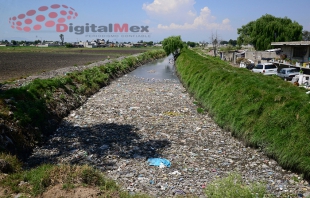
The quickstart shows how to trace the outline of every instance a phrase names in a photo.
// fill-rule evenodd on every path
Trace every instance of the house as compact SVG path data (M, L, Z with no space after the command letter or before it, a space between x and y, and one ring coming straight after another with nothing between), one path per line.
M140 43L135 43L134 42L133 47L146 47L146 44Z
M239 59L244 58L248 60L252 63L253 61L253 64L264 63L270 62L269 61L280 57L280 52L278 51L282 51L278 49L274 49L263 51L257 51L246 49L242 50L238 50L224 51L218 51L218 53L221 59L224 60L232 62L233 64L237 64L238 60ZM212 49L211 52L208 54L212 56L214 54Z
M245 58L252 60L256 63L254 64L262 63L266 63L273 59L279 58L280 56L280 50L278 49L270 49L272 50L260 51L245 51Z
M133 46L130 42L129 44L125 43L124 44L123 43L124 47L132 47Z
M159 43L155 44L154 43L154 47L162 47L162 44L157 44Z
M301 63L305 63L310 61L310 41L295 41L291 42L272 42L271 45L277 47L281 48L282 52L282 54L285 54L289 60L296 60Z
M77 46L78 47L92 48L96 48L97 47L97 43L93 41L91 42L85 41L87 42L79 42Z
M310 70L309 66L310 60L310 41L294 41L290 42L272 42L271 45L276 47L281 48L281 56L286 60L275 61L275 62L278 66L278 68L285 67L291 67L300 68L306 74L310 74Z

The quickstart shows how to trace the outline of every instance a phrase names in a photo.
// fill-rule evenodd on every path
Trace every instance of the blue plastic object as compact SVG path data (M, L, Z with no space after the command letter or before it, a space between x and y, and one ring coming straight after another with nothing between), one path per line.
M171 165L170 161L166 159L160 158L150 158L147 160L150 166L160 166L162 164L167 167L170 167Z

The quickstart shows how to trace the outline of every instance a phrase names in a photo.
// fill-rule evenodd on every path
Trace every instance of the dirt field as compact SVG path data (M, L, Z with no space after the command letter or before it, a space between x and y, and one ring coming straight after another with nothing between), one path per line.
M72 50L68 49L57 50L53 51L41 48L41 49L30 50L26 51L18 51L18 49L15 51L8 49L8 53L4 50L0 50L0 83L5 81L14 80L27 77L27 76L70 66L88 65L89 64L97 61L101 61L107 59L108 57L113 58L139 53L146 51L146 49L76 49Z

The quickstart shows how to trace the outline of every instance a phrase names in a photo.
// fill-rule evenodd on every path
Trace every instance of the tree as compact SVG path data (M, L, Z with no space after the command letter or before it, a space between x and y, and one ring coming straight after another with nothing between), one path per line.
M308 31L303 31L302 34L302 40L305 41L310 41L310 32Z
M175 61L177 58L184 46L183 45L183 41L181 40L181 36L171 36L167 38L165 38L162 42L163 48L165 51L167 55L168 55L172 54L174 58Z
M11 42L13 45L17 45L17 41L13 40L11 40Z
M237 44L237 40L233 40L231 38L228 42L229 45L236 46Z
M302 31L303 27L296 22L292 22L292 20L286 17L282 18L278 18L268 14L266 14L260 18L255 21L252 21L238 29L237 29L239 36L237 39L238 45L246 44L252 44L256 50L265 50L271 48L271 42L279 42L296 41L300 41L302 38Z
M148 46L153 46L154 42L153 44L153 41L150 41L148 42L147 43Z
M194 42L188 41L186 44L191 47L192 47L192 48L196 46L196 43Z
M61 45L63 45L64 41L64 35L62 34L59 35L61 40Z
M66 43L65 47L66 46L68 48L73 48L75 46L71 43Z
M213 46L214 55L216 58L217 54L217 50L220 43L218 36L218 34L217 33L213 34L212 32L211 38L211 42Z
M221 41L220 43L221 45L225 45L229 44L228 41Z

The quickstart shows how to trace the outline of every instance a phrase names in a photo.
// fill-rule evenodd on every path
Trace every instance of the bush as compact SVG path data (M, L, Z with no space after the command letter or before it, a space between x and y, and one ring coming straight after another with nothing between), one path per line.
M66 43L65 46L68 48L73 48L74 46L74 45L70 43Z

